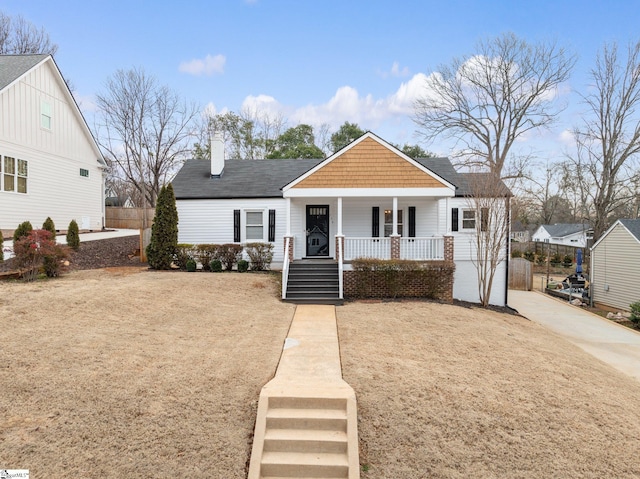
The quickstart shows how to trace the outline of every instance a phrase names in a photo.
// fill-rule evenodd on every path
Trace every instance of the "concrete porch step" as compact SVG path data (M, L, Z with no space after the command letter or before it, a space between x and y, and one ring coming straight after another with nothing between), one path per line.
M346 431L347 423L347 415L345 410L325 409L268 409L266 417L266 422L267 430L272 429L300 429L317 430Z
M316 478L320 477L333 478L348 478L349 463L346 454L333 454L312 452L308 453L298 452L268 452L264 451L262 458L261 471L263 478L273 476L277 477L298 478Z
M319 430L282 429L267 429L265 436L264 451L273 452L302 452L313 451L322 453L343 454L347 454L347 436L346 431Z

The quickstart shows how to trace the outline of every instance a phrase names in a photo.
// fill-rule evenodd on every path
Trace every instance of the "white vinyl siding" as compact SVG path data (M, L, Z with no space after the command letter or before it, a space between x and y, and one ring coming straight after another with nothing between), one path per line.
M65 91L66 87L60 78L51 61L46 61L25 74L21 79L0 92L0 157L8 156L16 159L15 194L5 194L0 184L0 228L11 230L24 221L29 221L34 225L41 225L49 215L58 228L65 229L73 218L80 224L84 218L89 220L90 229L100 230L103 226L104 192L102 169L98 160L100 153L77 111L76 106ZM42 127L42 102L49 103L52 122L50 131ZM89 170L89 178L79 177L79 168Z
M178 242L192 244L222 244L234 242L234 210L241 210L241 243L246 242L246 212L263 212L263 238L256 241L266 241L268 227L268 209L276 210L276 216L273 267L278 267L283 263L284 236L286 232L286 201L281 198L265 198L267 199L207 200L177 200L176 204L178 212L179 222Z
M590 288L595 302L617 309L629 311L629 305L636 301L640 301L640 293L637 286L640 282L640 244L636 238L626 230L623 225L618 224L592 249L592 260Z

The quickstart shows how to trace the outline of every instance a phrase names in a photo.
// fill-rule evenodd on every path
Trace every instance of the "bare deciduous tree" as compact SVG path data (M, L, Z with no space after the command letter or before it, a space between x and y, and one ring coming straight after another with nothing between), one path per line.
M466 175L469 194L467 201L468 209L475 212L475 230L474 241L472 245L472 261L477 271L478 290L480 302L483 306L489 306L495 277L499 265L507 260L508 252L507 247L509 239L510 191L499 177L491 173L471 173Z
M96 137L115 175L126 178L140 193L146 206L154 206L160 189L190 152L190 140L193 134L192 123L198 112L197 106L181 99L178 94L165 86L159 86L154 78L148 75L141 69L119 70L107 80L104 92L97 95L98 116Z
M562 108L557 105L558 87L568 79L576 58L552 43L531 44L510 33L479 43L477 54L453 60L450 65L441 66L438 71L429 76L423 96L416 102L414 119L422 136L428 141L441 137L454 139L460 147L460 154L466 165L473 169L480 167L502 178L519 176L526 158L518 157L511 151L514 143L533 130L546 127L553 123Z
M49 34L42 28L38 28L20 16L12 18L0 12L0 54L25 54L44 53L52 55L56 53L58 47L50 41Z
M591 77L594 82L592 93L583 97L587 108L583 125L573 130L576 143L576 153L569 158L572 165L572 171L590 208L586 211L594 232L594 240L597 240L608 227L611 213L623 203L632 200L636 192L629 186L638 179L637 156L640 151L640 117L637 112L640 105L640 42L629 45L625 59L620 56L616 44L605 45L597 57L596 64L591 71Z

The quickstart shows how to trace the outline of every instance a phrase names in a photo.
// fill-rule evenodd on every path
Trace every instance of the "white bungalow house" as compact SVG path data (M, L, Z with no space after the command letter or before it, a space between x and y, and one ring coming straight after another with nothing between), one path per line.
M532 240L535 242L540 242L584 248L587 246L587 240L591 238L591 231L589 225L585 224L554 224L552 225L542 225L533 233Z
M452 298L474 302L479 301L477 273L474 265L475 211L469 207L467 176L456 172L447 158L412 159L370 131L324 160L224 160L224 149L221 138L213 139L212 160L188 160L173 180L179 218L179 243L241 243L258 241L275 243L274 267L282 267L286 285L289 265L312 259L332 259L339 264L339 277L341 286L344 272L350 271L350 262L357 258L406 259L426 261L447 260L455 262L455 275L452 287ZM505 258L498 267L490 302L496 305L506 305L507 267L505 246Z
M104 225L104 159L53 58L49 55L0 55L0 229L12 230L25 221L30 221L34 228L39 228L47 217L52 217L57 229L65 229L74 218L82 230L100 230Z
M592 300L595 304L617 310L629 311L631 303L640 301L640 292L637 287L640 281L640 219L620 219L613 224L599 239L594 245L591 250L590 281L590 292Z

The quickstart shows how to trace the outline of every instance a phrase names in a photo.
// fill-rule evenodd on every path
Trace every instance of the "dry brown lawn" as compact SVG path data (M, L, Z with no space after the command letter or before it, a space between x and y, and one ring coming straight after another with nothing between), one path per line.
M0 283L0 467L29 469L33 477L121 478L179 477L224 479L245 478L260 388L273 376L295 307L278 301L275 282L269 275L152 272L127 268L73 272L59 279L34 283ZM357 390L362 478L553 477L640 477L638 449L640 442L640 383L611 369L559 337L518 316L424 302L350 303L337 309L344 378Z

